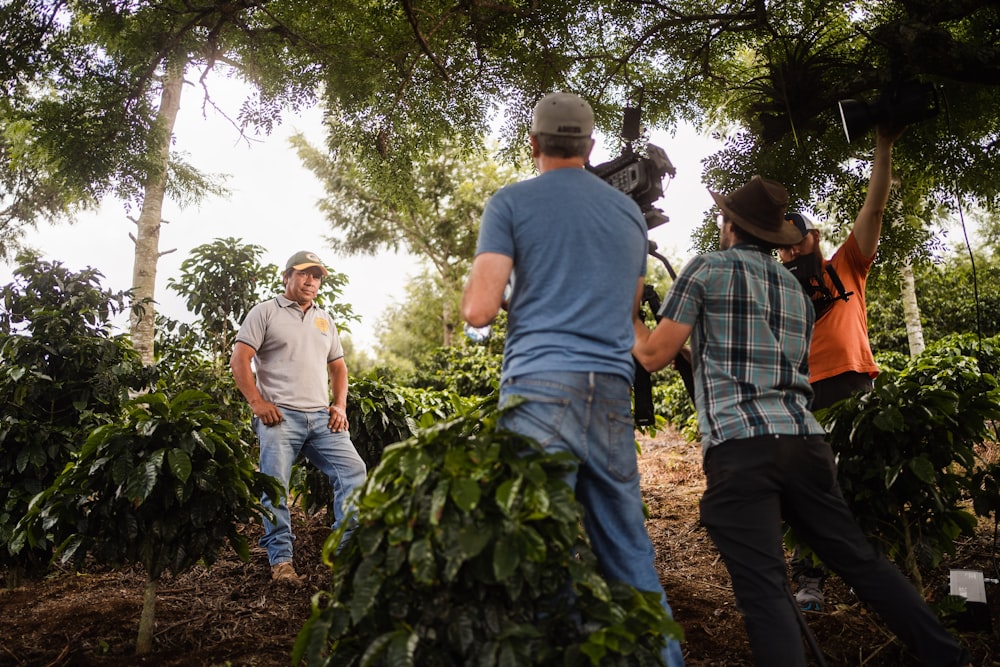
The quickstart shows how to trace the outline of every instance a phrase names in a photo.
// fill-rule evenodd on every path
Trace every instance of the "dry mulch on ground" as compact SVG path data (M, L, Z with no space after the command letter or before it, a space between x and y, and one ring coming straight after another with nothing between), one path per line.
M265 553L255 548L248 564L227 553L209 569L197 568L178 578L164 578L159 591L154 655L139 660L133 653L141 606L144 576L138 569L90 570L82 573L58 572L43 580L0 590L0 664L22 667L161 665L201 667L232 666L285 667L296 636L309 615L310 595L325 586L329 572L320 562L320 549L329 531L323 516L307 517L297 514L296 568L309 579L303 590L270 583ZM749 650L741 616L735 607L727 572L698 518L698 501L704 488L699 447L668 430L653 438L641 437L643 489L651 514L648 528L657 551L658 567L676 617L686 631L685 656L689 667L740 667L750 665ZM827 585L828 611L807 614L808 623L825 653L827 666L897 667L918 664L835 576ZM956 556L925 577L931 598L946 594L949 568L978 569L995 578L992 526L984 526L980 536L959 542ZM1000 587L987 583L993 633L964 634L963 638L981 667L1000 665Z

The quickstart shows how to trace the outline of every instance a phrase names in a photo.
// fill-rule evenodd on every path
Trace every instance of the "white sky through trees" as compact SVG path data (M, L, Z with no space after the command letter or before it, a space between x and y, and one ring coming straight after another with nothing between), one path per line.
M357 350L371 350L377 343L374 328L386 306L403 300L408 278L422 271L418 262L408 255L383 253L376 257L335 255L322 240L333 233L315 204L324 195L321 183L300 161L287 138L299 130L315 145L323 146L320 109L312 109L300 115L288 115L274 133L249 142L240 139L237 128L211 107L203 113L201 89L186 86L174 133L174 151L185 153L187 161L203 172L229 174L230 199L212 198L199 205L180 209L169 197L165 200L160 241L160 251L176 250L159 258L156 292L158 312L178 320L191 321L182 300L167 287L167 279L178 276L180 266L194 247L230 236L268 249L261 261L282 267L289 256L301 249L314 250L332 268L349 276L343 297L362 320L351 325L351 338ZM115 291L131 287L134 247L128 234L136 229L121 202L110 198L97 211L80 214L74 224L43 225L27 234L26 241L48 261L60 261L73 272L91 266L104 274L103 287ZM701 160L719 148L719 142L682 128L674 139L668 132L653 132L650 141L664 149L677 170L677 178L665 180L666 192L658 204L671 220L651 231L651 237L671 260L690 257L690 235L713 202L700 180ZM244 95L237 80L216 79L208 86L220 107L233 116ZM0 285L12 280L13 263L0 263ZM598 145L591 160L595 164L616 156Z

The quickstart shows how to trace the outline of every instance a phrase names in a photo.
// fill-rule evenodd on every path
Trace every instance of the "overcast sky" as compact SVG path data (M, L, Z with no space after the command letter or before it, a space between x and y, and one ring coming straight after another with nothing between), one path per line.
M358 349L371 349L376 342L374 328L385 307L402 300L408 278L421 272L416 260L404 255L383 254L377 257L347 257L335 255L322 240L333 233L315 204L324 195L320 182L302 165L287 139L300 130L316 145L322 145L321 113L317 110L288 118L272 135L248 144L224 117L210 109L202 115L200 90L188 85L182 97L180 113L175 128L175 150L186 153L189 161L202 171L229 174L230 199L215 199L181 210L170 200L165 201L160 241L162 255L157 268L156 296L159 311L178 320L191 320L182 301L167 287L167 279L178 274L180 266L193 248L218 238L232 237L267 248L263 261L283 267L288 257L302 249L314 250L333 269L346 274L350 279L343 296L362 320L352 325L352 340ZM28 241L48 261L60 261L74 272L90 266L103 272L105 288L117 291L131 287L134 253L129 233L135 229L120 201L109 200L96 212L82 214L74 225L44 226L28 235ZM690 257L690 235L713 202L699 178L702 159L719 148L719 143L686 130L674 138L666 133L653 133L651 141L665 150L678 172L659 204L671 221L652 230L650 236L669 257ZM233 80L215 80L209 85L218 100L235 99L225 110L234 115L241 93ZM10 283L13 266L0 262L0 284ZM595 152L594 164L615 156Z

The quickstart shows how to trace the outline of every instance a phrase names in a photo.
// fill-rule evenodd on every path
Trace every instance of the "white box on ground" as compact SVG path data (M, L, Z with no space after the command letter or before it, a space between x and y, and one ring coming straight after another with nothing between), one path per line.
M964 597L969 602L987 603L984 577L983 572L976 570L950 570L950 591L951 595Z

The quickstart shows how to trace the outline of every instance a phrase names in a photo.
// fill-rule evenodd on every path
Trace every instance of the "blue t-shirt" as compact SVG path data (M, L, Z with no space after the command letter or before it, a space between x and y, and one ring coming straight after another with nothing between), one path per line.
M699 255L688 262L669 290L659 314L681 324L693 325L691 343L696 405L704 452L723 441L768 435L813 435L825 433L808 408L813 395L808 380L808 354L815 311L795 277L768 253L749 245L738 245L727 250Z
M634 374L632 308L639 278L645 275L648 247L646 223L636 202L585 169L565 168L545 172L536 177L501 188L487 203L480 226L477 253L497 253L513 258L513 271L502 379L529 373L557 371L603 372L620 375L631 381Z

